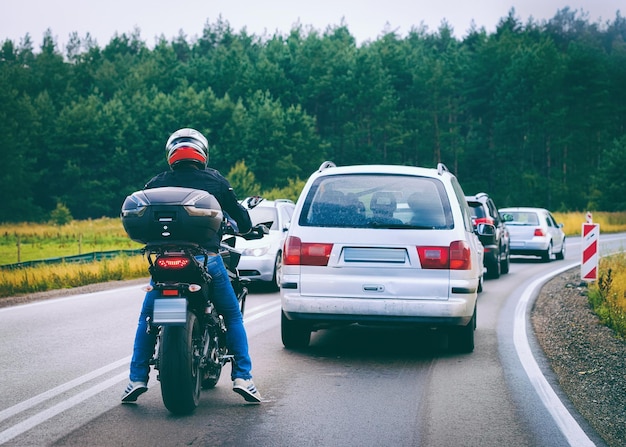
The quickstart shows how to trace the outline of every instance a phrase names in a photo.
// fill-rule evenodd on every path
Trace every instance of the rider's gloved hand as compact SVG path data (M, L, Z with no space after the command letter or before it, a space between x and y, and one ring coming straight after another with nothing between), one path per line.
M243 235L242 235L245 239L250 240L257 239L261 239L264 235L269 233L269 229L264 225L263 224L259 224L255 226L248 232Z

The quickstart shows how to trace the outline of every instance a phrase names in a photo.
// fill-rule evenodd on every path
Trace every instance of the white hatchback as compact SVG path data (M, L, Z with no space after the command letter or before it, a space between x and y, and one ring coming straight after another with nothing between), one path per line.
M561 223L557 223L553 216L547 209L526 207L511 207L498 210L505 220L510 236L510 255L524 255L539 256L545 262L550 262L553 256L558 260L564 259L566 252L566 237Z
M402 166L379 165L338 167L326 161L309 179L298 199L283 251L283 264L281 281L282 341L286 348L299 348L309 346L311 331L331 326L350 324L423 325L434 327L449 327L449 344L456 350L469 352L473 351L477 294L482 287L483 265L483 249L474 231L465 195L455 176L440 163L437 169ZM494 231L493 226L481 225L479 231Z
M282 256L282 250L295 205L291 200L279 199L275 200L263 200L257 205L251 209L247 206L247 200L241 200L242 205L247 208L253 225L263 224L270 230L262 239L247 240L241 237L237 237L235 247L241 254L237 269L240 276L255 282L261 282L269 284L277 290L279 286L279 282Z

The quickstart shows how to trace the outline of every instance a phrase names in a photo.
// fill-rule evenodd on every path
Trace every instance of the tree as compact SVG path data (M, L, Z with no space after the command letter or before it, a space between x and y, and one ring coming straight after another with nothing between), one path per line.
M590 204L616 209L615 192L601 178L613 175L621 153L612 146L626 135L626 20L618 14L611 23L588 23L586 16L565 8L548 21L521 23L512 9L492 33L472 27L464 40L457 39L445 21L433 34L423 27L412 29L405 38L387 29L378 39L358 45L345 23L321 31L297 24L285 35L257 36L235 30L220 17L214 24L207 23L200 38L189 39L182 31L171 42L161 36L152 50L141 40L139 31L115 36L102 49L89 37L71 36L63 58L49 29L36 52L28 33L17 45L7 39L0 48L0 143L8 155L0 166L0 191L4 200L0 220L46 219L60 201L78 218L117 216L122 199L158 172L167 169L163 147L168 136L179 127L195 127L206 135L210 144L209 164L222 172L239 171L241 160L264 192L292 195L296 184L328 159L340 164L381 163L432 166L441 160L454 172L468 192L488 191L500 205L528 204L562 210L581 210Z
M597 173L594 177L594 191L596 191L596 197L589 205L590 209L609 211L626 211L626 196L623 191L626 191L626 176L624 176L624 166L626 166L626 135L618 139L614 140L613 144L606 150L600 158L600 162Z
M260 186L256 180L254 174L247 168L244 160L237 161L226 177L236 193L242 198L259 195L261 190Z
M21 143L31 141L31 130L38 131L34 124L36 120L36 111L29 97L21 96L12 83L13 62L2 62L0 66L0 147L4 147L5 155L0 166L0 188L2 199L2 206L0 206L0 222L14 222L22 220L38 220L42 215L42 209L35 204L35 190L32 185L37 182L39 175L37 160L37 151L31 146L28 151Z
M58 226L62 226L72 221L73 219L70 210L62 202L58 202L56 207L50 214L50 218L53 223Z

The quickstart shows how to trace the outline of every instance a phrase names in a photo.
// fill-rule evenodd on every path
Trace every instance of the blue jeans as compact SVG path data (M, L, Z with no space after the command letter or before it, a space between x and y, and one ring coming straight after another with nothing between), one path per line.
M226 336L229 353L234 356L231 375L232 380L238 378L251 379L251 362L248 351L248 343L240 307L221 257L217 255L208 257L207 271L213 279L213 302L217 310L223 317L227 329ZM154 353L156 341L156 334L147 332L148 327L146 319L152 316L154 305L154 299L158 292L153 291L146 293L139 319L134 343L133 354L130 366L130 381L147 382L150 370L149 362Z

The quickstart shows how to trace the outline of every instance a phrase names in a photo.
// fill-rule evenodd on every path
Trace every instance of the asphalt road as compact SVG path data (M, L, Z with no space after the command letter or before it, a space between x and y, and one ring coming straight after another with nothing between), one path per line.
M155 375L136 405L121 405L119 399L126 383L135 325L143 294L138 286L67 297L0 309L0 444L22 446L170 446L185 445L212 446L528 446L603 445L558 389L535 345L527 323L533 290L551 274L575 265L580 259L580 242L571 239L566 259L545 264L528 258L513 261L510 273L496 280L487 280L479 300L475 352L464 354L448 353L446 336L436 331L352 327L314 333L310 349L295 351L283 349L280 339L280 305L278 293L252 292L247 301L245 322L249 337L255 381L265 400L262 405L248 405L231 390L227 365L216 388L203 392L200 405L192 416L174 417L164 408ZM600 240L604 251L626 239L623 235Z

